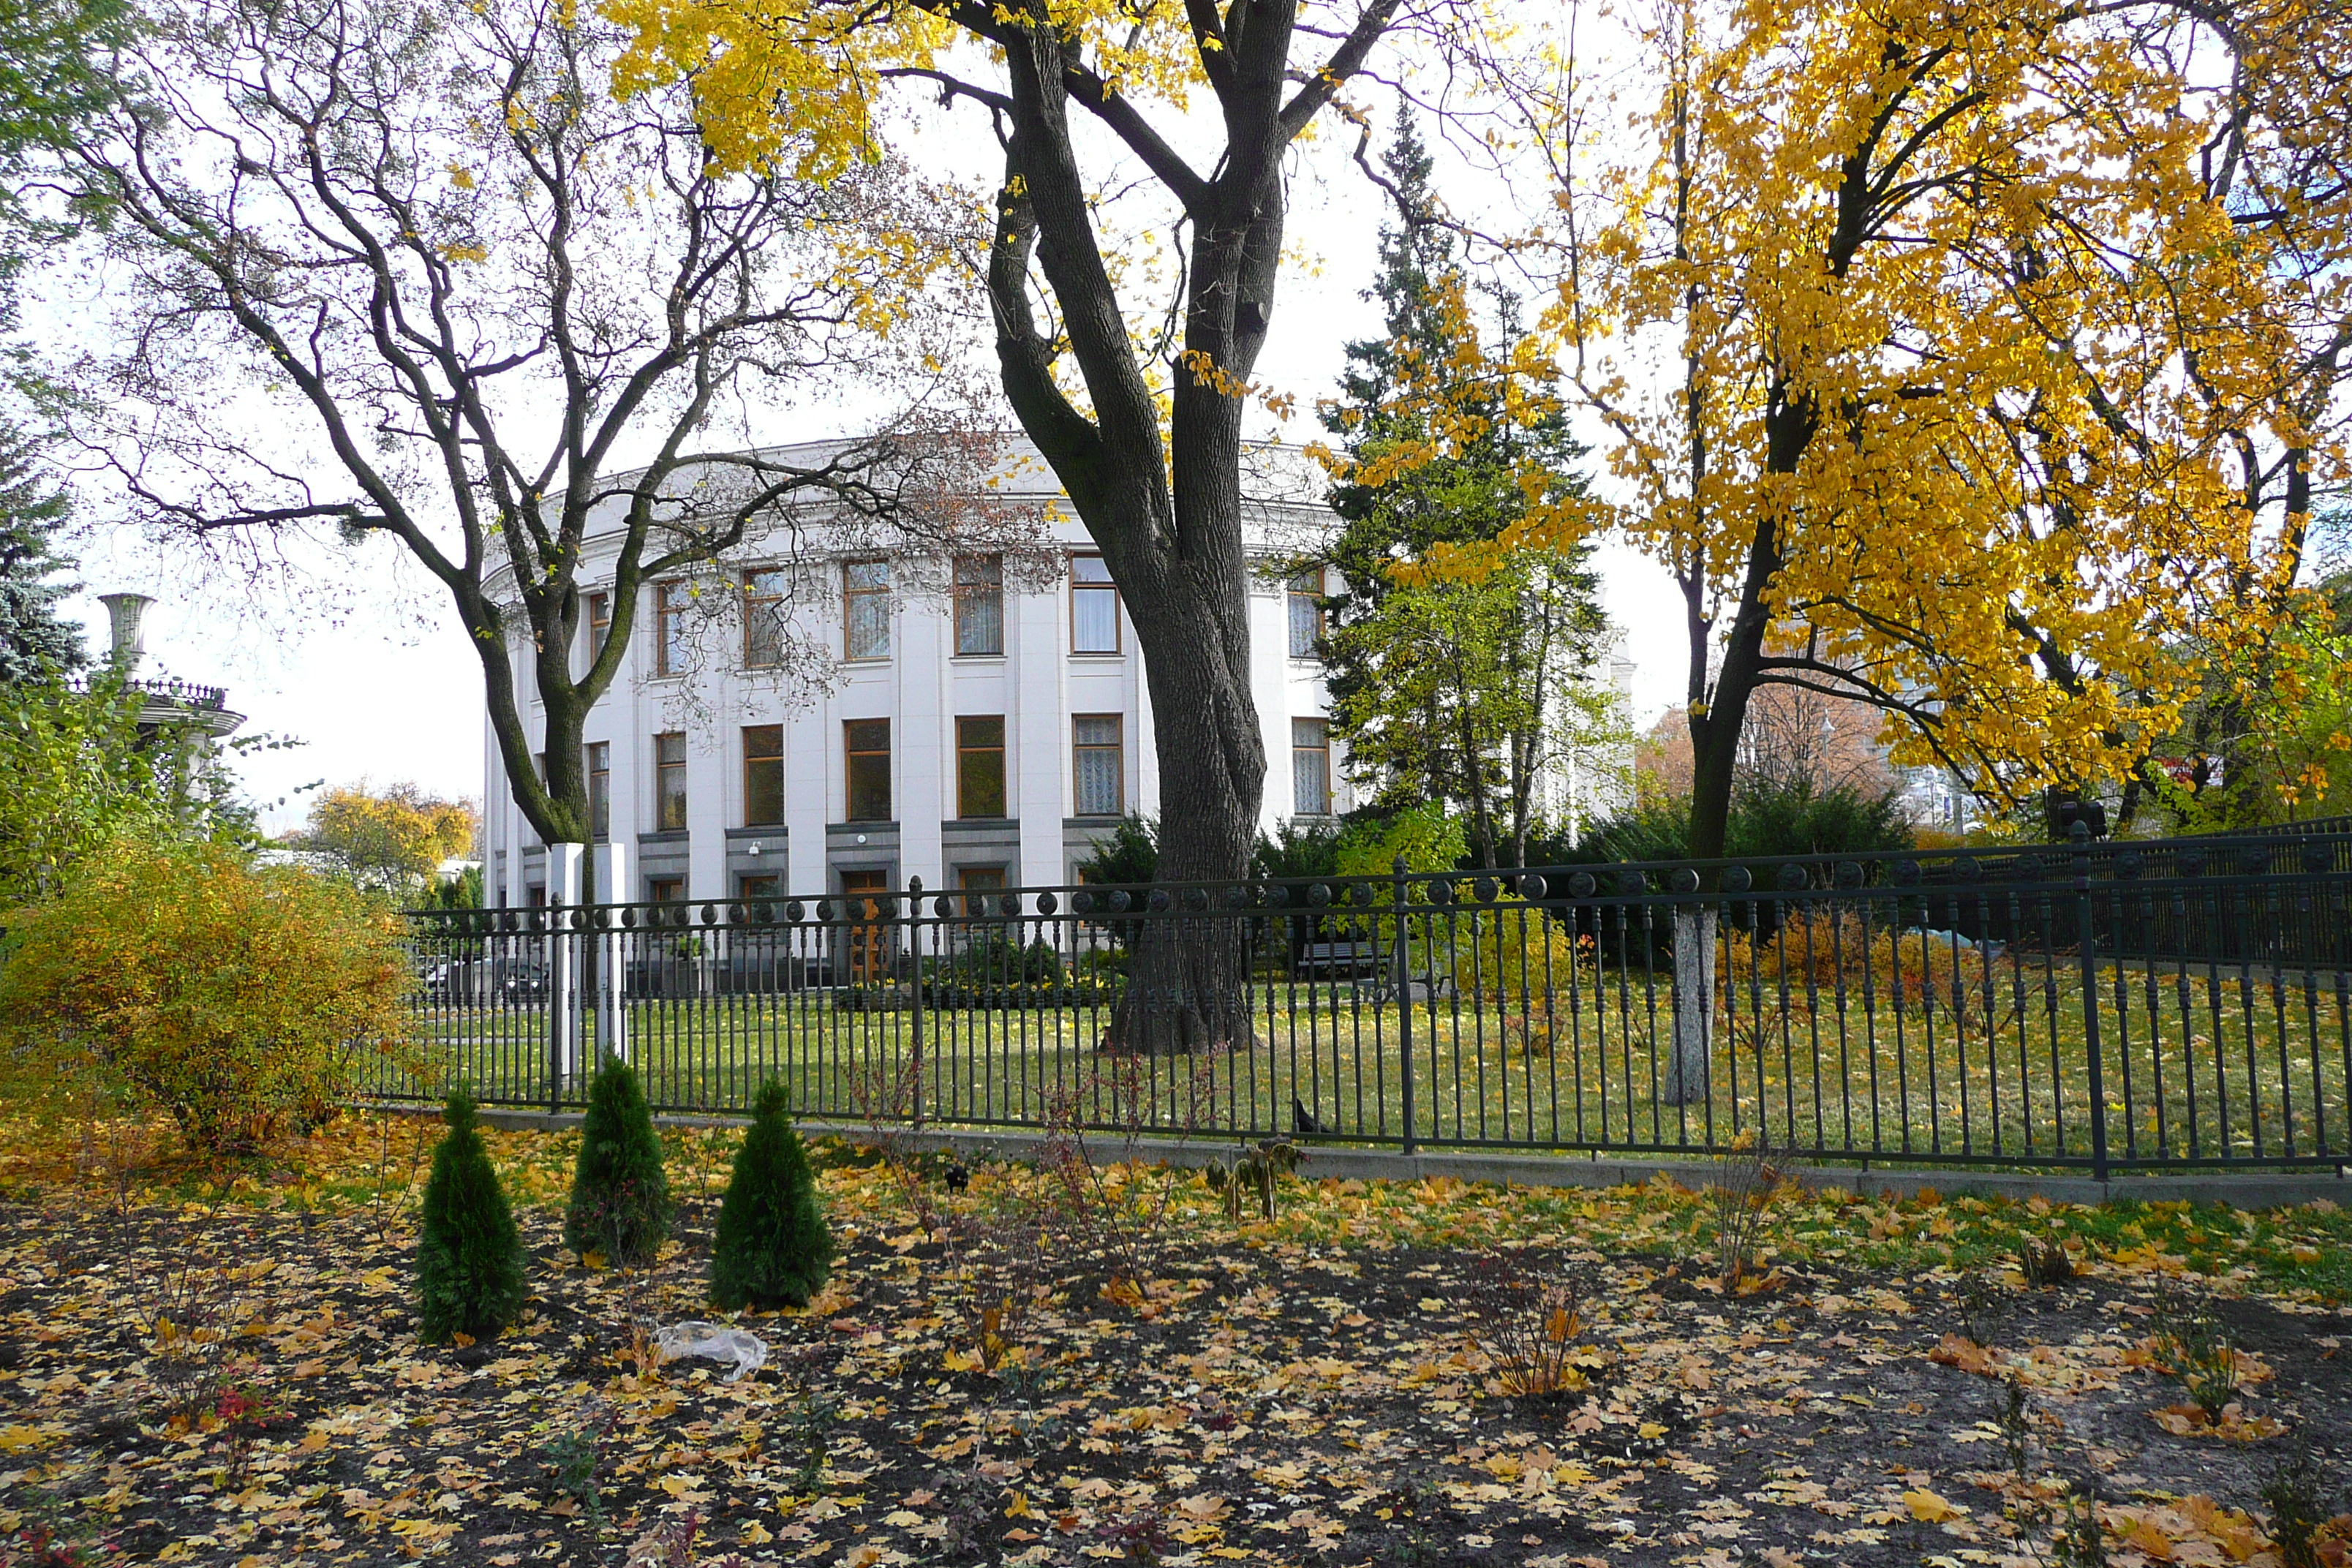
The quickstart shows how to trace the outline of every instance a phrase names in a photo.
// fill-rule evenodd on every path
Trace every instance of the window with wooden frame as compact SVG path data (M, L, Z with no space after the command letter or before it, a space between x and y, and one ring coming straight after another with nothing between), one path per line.
M686 880L681 878L651 878L646 882L648 901L656 903L680 903L686 900Z
M684 831L688 825L686 735L681 731L657 733L654 738L656 775L655 787L656 831Z
M956 719L958 799L959 818L1001 818L1007 815L1005 731L1003 716L963 716Z
M683 584L663 583L654 584L655 632L655 675L664 677L684 674L690 663L686 618L688 599Z
M1074 715L1074 774L1076 815L1082 816L1117 816L1124 811L1123 722L1122 715Z
M782 664L782 631L780 615L785 594L785 576L783 571L771 567L747 571L743 576L744 663L747 668L772 668Z
M591 835L593 839L601 842L610 838L610 781L609 767L610 747L608 742L593 742L584 747Z
M890 581L888 563L880 561L847 562L844 566L845 658L851 660L877 660L890 657Z
M1293 742L1294 813L1302 816L1326 816L1331 811L1328 722L1321 719L1297 719L1292 721Z
M845 761L845 821L887 821L891 816L890 721L886 719L846 721L844 725Z
M992 907L985 898L987 894L1000 892L1008 885L1006 867L999 866L963 866L956 868L957 888L969 896L961 901L962 912L972 917L992 912Z
M605 593L592 593L587 597L587 659L592 665L602 653L610 634L612 600L611 595Z
M1003 562L1000 554L957 556L954 561L953 595L955 653L956 657L1002 655L1004 650L1003 628Z
M1071 583L1072 652L1083 654L1120 652L1119 595L1104 559L1098 555L1078 555L1071 558Z
M745 826L780 826L784 820L784 778L782 725L746 726L742 728Z
M1288 579L1288 651L1292 658L1313 658L1324 631L1323 598L1325 588L1324 571L1319 567L1298 573Z

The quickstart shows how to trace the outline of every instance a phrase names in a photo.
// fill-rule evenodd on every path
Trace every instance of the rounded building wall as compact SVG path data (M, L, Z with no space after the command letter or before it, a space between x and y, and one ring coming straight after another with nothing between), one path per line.
M1152 709L1132 622L1095 561L1094 543L1034 459L991 489L990 502L1044 508L1041 531L998 568L992 605L986 552L960 558L873 561L803 513L709 574L643 588L621 671L586 721L593 804L625 869L594 898L717 900L766 892L812 895L878 887L1034 886L1066 882L1124 812L1160 813ZM1318 500L1254 505L1245 542L1268 568L1250 580L1253 687L1269 757L1262 826L1353 805L1335 756L1312 745L1329 705L1318 662L1295 655L1292 589L1275 564L1338 524ZM544 901L547 854L517 806L486 729L486 895L494 905ZM594 595L610 592L616 533L591 531L580 574L583 626L572 668L583 670L598 631ZM542 716L521 644L514 649L520 702L535 726Z

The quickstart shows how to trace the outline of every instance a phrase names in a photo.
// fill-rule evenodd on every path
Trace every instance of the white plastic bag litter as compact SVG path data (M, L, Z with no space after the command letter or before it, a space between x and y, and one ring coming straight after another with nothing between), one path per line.
M688 1321L658 1328L655 1338L665 1361L695 1355L734 1363L734 1369L723 1381L731 1384L761 1369L766 1363L770 1351L763 1339L747 1331L730 1328L702 1321Z

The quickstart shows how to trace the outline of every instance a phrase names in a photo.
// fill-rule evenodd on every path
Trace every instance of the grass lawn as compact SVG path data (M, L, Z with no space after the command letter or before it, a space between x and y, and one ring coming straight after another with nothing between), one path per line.
M568 1134L489 1134L532 1252L527 1320L493 1342L423 1347L409 1325L413 1209L435 1125L421 1118L354 1118L245 1164L208 1167L163 1152L114 1184L91 1156L143 1142L11 1123L0 1149L0 1528L20 1562L257 1563L905 1563L1498 1565L2022 1563L2044 1560L2070 1485L2112 1563L2279 1562L2263 1484L2302 1446L2339 1448L2352 1415L2352 1216L2333 1204L2273 1212L1780 1193L1765 1207L1748 1286L1721 1289L1710 1197L1664 1184L1601 1192L1317 1180L1312 1159L1279 1185L1278 1217L1237 1224L1198 1177L1118 1167L1055 1205L1024 1167L982 1169L950 1193L944 1165L824 1145L822 1185L845 1258L809 1310L739 1320L771 1348L765 1370L730 1385L706 1361L657 1365L640 1350L649 1326L700 1316L711 1218L738 1133L665 1132L679 1224L659 1265L638 1274L587 1269L555 1240L576 1139ZM2186 1412L2163 1340L2202 1310L2228 1344L2236 1394L2218 1426ZM2079 1273L2038 1289L2010 1267L2026 1239L2066 1249ZM1560 1373L1549 1397L1511 1393L1513 1329ZM2323 1457L2322 1514L2341 1506L2342 1460ZM2341 1562L2349 1518L2321 1546Z
M1422 1142L1646 1149L1706 1149L1756 1128L1774 1145L1824 1156L1979 1156L2021 1163L2089 1157L2092 1101L2079 974L2019 966L1973 974L1966 987L1898 1007L1885 993L1732 984L1720 1000L1708 1095L1685 1106L1661 1099L1673 1028L1665 982L1612 969L1483 1005L1447 996L1412 1010L1413 1123ZM878 1081L905 1084L898 1103L941 1122L1036 1124L1055 1095L1076 1095L1105 1123L1123 1121L1098 1045L1108 1013L1100 1007L851 1012L814 992L635 1003L629 1019L631 1053L664 1108L741 1110L769 1073L786 1077L801 1114L854 1121L866 1114ZM2332 989L2238 973L2189 977L2110 967L2098 979L2108 1146L2113 1158L2352 1158L2352 1011ZM1202 1063L1149 1063L1139 1089L1153 1125L1259 1134L1293 1131L1293 1099L1339 1139L1394 1143L1405 1129L1404 1012L1340 985L1260 985L1251 996L1256 1047ZM420 1016L436 1066L472 1077L488 1097L529 1103L545 1098L547 1016L541 1008Z

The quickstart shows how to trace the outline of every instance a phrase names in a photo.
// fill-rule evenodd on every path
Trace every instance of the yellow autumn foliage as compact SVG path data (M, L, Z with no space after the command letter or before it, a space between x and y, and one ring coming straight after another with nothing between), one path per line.
M1432 363L1401 400L1498 384L1548 386L1607 430L1612 502L1561 505L1494 548L1557 548L1612 529L1673 570L1707 640L1694 644L1693 724L1722 806L1748 697L1767 680L1802 684L1879 704L1897 763L1955 767L1988 796L2022 805L2045 784L2126 780L2179 724L2205 669L2271 637L2305 555L2315 493L2345 477L2346 348L2352 329L2352 20L2338 1L2275 0L2216 18L2178 0L2080 8L2053 0L1678 0L1635 24L1654 90L1623 137L1599 143L1577 63L1553 51L1514 78L1515 110L1550 145L1555 218L1526 248L1555 258L1559 287L1538 333L1493 351L1489 376ZM1437 552L1423 571L1479 572L1489 551Z
M92 1085L129 1091L135 1103L168 1113L192 1146L209 1152L249 1149L284 1131L310 1128L333 1116L366 1056L404 1051L409 1019L404 999L414 981L398 916L379 898L295 868L254 866L231 847L127 839L86 863L61 896L32 910L12 929L0 978L0 1056L13 1087L34 1093L72 1092Z

